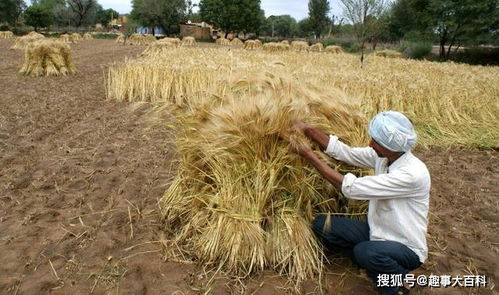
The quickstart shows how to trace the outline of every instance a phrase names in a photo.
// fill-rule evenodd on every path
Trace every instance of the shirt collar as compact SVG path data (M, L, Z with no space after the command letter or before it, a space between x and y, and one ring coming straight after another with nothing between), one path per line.
M413 155L411 151L408 151L403 154L387 167L388 171L392 171L396 169L402 165L406 160L408 158Z

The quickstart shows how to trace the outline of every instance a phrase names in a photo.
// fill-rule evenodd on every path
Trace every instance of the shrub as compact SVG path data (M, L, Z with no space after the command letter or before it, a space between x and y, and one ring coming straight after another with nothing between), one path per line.
M403 52L406 57L414 59L421 59L429 55L429 54L432 50L433 45L431 42L425 41L411 41L407 42L402 42L399 48L399 51Z

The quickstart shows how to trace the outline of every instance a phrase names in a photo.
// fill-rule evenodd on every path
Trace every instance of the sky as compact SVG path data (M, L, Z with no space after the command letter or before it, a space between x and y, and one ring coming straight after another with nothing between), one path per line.
M275 15L279 15L288 14L295 18L296 20L300 20L308 16L308 0L261 0L261 6L264 11L266 16ZM113 0L98 0L99 4L101 4L104 9L111 8L121 13L129 13L131 10L131 1ZM330 4L332 9L332 13L336 15L341 14L341 10L340 6L336 0L330 0ZM199 3L199 0L193 0L194 3Z

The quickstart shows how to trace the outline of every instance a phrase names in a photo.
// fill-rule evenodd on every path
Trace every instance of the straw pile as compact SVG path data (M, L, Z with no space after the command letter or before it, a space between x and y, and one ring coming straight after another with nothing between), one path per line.
M82 36L78 33L72 33L71 36L72 41L75 43L77 43L77 42L82 40Z
M133 34L128 38L127 43L129 45L133 45L144 46L152 44L154 42L156 42L156 38L153 36L149 34L145 34L145 35L134 33L136 34Z
M291 49L294 51L301 52L305 52L309 51L309 46L307 42L303 41L292 41L291 44Z
M236 47L240 47L244 46L244 44L240 39L236 37L237 38L235 38L230 41L230 45Z
M118 35L115 42L117 43L121 43L124 44L125 40L125 36L123 35Z
M396 58L402 58L404 57L402 53L392 50L383 50L379 51L375 51L374 54L374 55L379 57Z
M33 31L34 32L31 32L25 36L19 37L15 39L15 42L11 49L24 49L31 43L39 40L45 38L43 35Z
M289 41L287 40L282 40L281 43L288 45L290 45Z
M59 38L61 42L69 44L75 44L77 43L77 39L73 38L73 35L65 34L61 34Z
M288 44L283 43L279 42L279 43L274 42L264 43L263 48L264 50L270 52L276 52L289 51L290 47Z
M182 46L194 46L196 45L196 41L194 37L188 36L187 36L182 39Z
M324 45L323 47L322 43L316 43L312 45L311 45L309 49L312 52L320 52L324 51Z
M83 40L92 40L94 39L92 35L93 34L91 34L87 32L88 33L83 34Z
M49 76L51 75L56 76L74 74L76 71L72 61L71 52L69 46L62 42L51 40L40 40L29 44L26 49L24 59L24 63L20 71L21 74L34 77L39 76Z
M256 39L258 40L248 40L244 42L244 49L251 50L261 49L263 46L260 40Z
M230 41L227 39L223 37L221 37L216 40L216 44L221 45L230 45Z
M0 39L7 39L14 38L14 36L13 32L9 31L0 31Z
M164 53L164 52L178 47L178 43L167 40L162 39L154 42L150 44L142 54L142 56L156 55L160 55Z
M330 45L325 48L325 52L332 53L336 54L343 53L343 51L341 47L342 46Z

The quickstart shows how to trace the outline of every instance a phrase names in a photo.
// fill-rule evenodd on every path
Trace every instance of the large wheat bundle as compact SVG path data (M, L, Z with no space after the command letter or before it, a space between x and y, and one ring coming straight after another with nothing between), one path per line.
M72 33L71 36L72 41L75 43L77 43L77 42L82 40L82 36L78 33Z
M51 75L56 76L72 74L76 72L72 59L71 52L69 46L62 42L50 40L40 40L29 44L26 49L24 59L24 63L20 71L21 74L28 76L49 76Z
M159 40L150 44L142 54L142 56L155 55L160 55L164 53L164 51L170 50L178 47L178 43L174 42L171 42L167 40Z
M280 43L272 42L268 42L270 43L265 43L263 46L264 51L273 52L277 52L288 51L290 48L291 47L287 44L279 42Z
M244 44L240 39L236 37L237 38L235 38L230 41L230 45L236 47L240 47L244 46Z
M92 34L91 34L87 32L88 33L83 34L83 40L92 40L94 39Z
M314 52L320 52L324 51L324 47L321 42L313 44L309 47L309 51Z
M184 46L194 46L196 45L196 41L194 37L188 36L187 36L183 38L181 43L183 47Z
M325 50L326 52L336 54L343 53L342 47L341 46L331 45L330 45L325 48Z
M127 38L123 35L118 35L115 42L118 43L124 44L124 43L126 39Z
M25 49L29 44L39 40L45 38L43 35L36 32L30 32L30 33L24 36L16 38L14 45L10 48L13 49Z
M135 33L128 37L128 39L126 42L126 44L131 45L144 46L149 45L156 41L156 39L154 36L147 34L146 35L138 34Z
M59 36L59 40L64 43L70 44L74 44L78 43L78 37L71 35L67 34L63 34Z
M216 44L221 45L230 45L230 41L227 39L223 37L221 37L216 40Z
M13 32L9 31L0 31L0 39L9 39L14 38L14 36Z
M309 46L307 42L303 41L292 41L291 44L291 50L299 52L305 52L309 51Z

